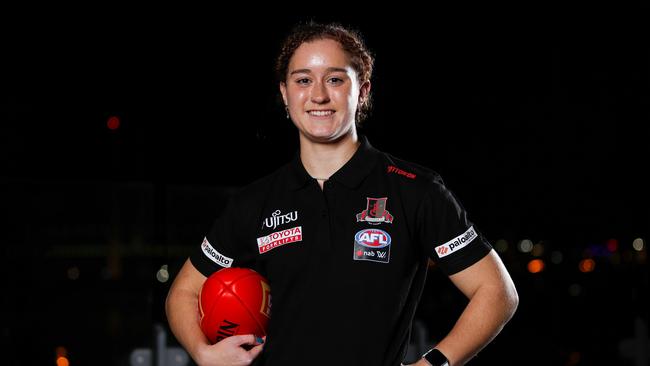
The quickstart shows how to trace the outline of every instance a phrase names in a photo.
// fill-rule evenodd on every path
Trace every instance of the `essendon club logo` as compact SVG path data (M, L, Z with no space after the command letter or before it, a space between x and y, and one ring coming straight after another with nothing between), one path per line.
M386 208L387 202L387 197L379 198L373 198L367 197L367 205L366 209L356 215L357 219L357 222L367 222L373 225L378 225L382 223L392 223L393 217L390 213Z

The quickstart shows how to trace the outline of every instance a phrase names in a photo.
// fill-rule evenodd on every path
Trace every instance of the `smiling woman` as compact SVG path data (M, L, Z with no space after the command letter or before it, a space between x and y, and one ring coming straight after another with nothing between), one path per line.
M224 365L397 365L405 360L411 325L425 282L429 260L433 260L470 301L454 328L435 348L417 361L416 365L462 365L495 337L512 315L517 305L517 293L504 265L436 172L374 149L366 137L357 134L357 124L369 106L373 60L358 34L338 25L309 23L297 27L284 43L276 65L279 89L289 117L297 128L300 150L293 160L273 173L243 188L235 195L176 277L167 298L167 313L171 328L180 342L199 364ZM272 312L266 339L262 341L253 334L232 336L210 345L199 329L196 313L198 291L207 277L226 267L245 267L253 269L267 278L273 295ZM214 258L228 258L227 263Z
M324 39L302 44L295 52L288 66L287 78L279 84L284 102L294 123L300 132L301 139L322 142L334 141L349 134L355 122L356 111L370 93L370 81L360 81L358 73L351 64L348 56L337 41L329 39Z

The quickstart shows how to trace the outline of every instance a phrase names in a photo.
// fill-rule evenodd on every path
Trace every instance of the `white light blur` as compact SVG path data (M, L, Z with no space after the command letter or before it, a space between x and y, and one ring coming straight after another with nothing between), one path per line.
M508 242L504 239L499 239L495 244L495 248L498 252L503 253L507 251L508 247Z
M553 251L551 254L550 259L551 257L551 262L555 264L560 264L563 260L563 256L562 252L558 251Z
M568 289L570 295L575 297L580 295L582 291L582 287L578 284L574 284L571 284Z
M518 245L520 251L526 253L530 253L533 248L533 244L531 240L527 239L524 239L520 241Z
M164 283L168 281L169 279L168 267L167 265L163 265L158 271L156 275L157 280L162 283Z
M68 279L72 280L76 280L78 279L80 275L80 271L78 267L74 266L72 267L70 267L67 271L67 275Z
M644 241L642 238L638 238L633 241L633 248L637 251L642 251L644 248Z

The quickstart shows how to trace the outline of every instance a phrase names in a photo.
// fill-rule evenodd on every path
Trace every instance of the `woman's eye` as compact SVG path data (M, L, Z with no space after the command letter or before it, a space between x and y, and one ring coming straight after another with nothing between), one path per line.
M297 84L304 85L308 84L310 81L309 79L305 78L300 78L302 79L297 79L296 82Z
M335 84L339 84L343 82L343 79L335 77L329 79L329 82Z

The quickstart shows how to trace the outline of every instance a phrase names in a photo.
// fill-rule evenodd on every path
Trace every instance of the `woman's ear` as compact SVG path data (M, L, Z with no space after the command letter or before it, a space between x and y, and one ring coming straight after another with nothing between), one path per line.
M280 82L279 88L282 96L283 102L285 106L288 106L288 101L286 93L287 92L286 83L284 82Z
M359 106L363 105L367 102L371 87L371 81L367 81L362 84L360 88L359 101Z

